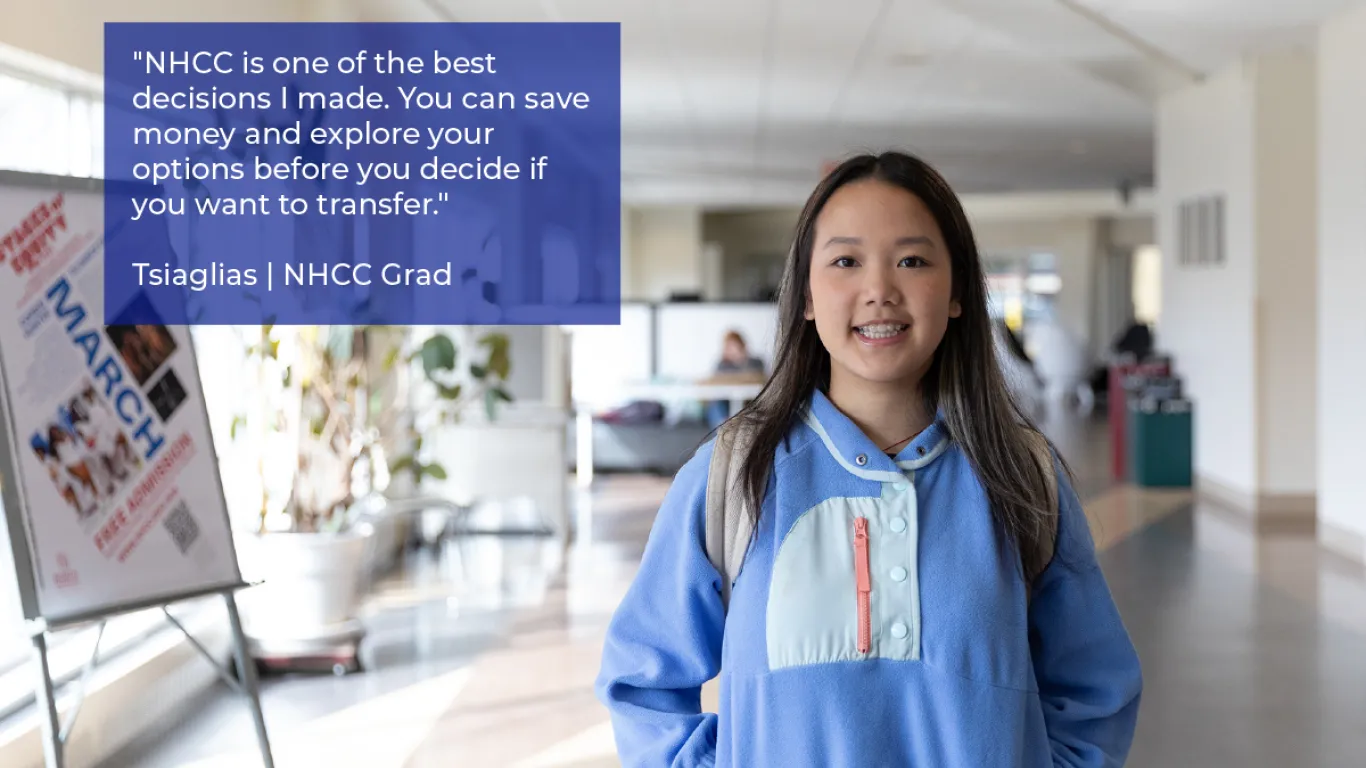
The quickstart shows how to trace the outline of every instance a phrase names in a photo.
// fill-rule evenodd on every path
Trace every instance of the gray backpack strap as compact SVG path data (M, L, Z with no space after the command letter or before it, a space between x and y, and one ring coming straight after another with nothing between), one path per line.
M744 430L731 424L717 431L708 474L706 496L705 539L708 558L721 576L721 594L723 605L728 607L731 587L747 552L753 529L753 525L740 476L749 436Z
M1029 431L1028 436L1034 458L1044 475L1047 489L1047 504L1052 516L1049 519L1050 529L1040 542L1040 561L1045 569L1051 561L1055 552L1060 510L1056 469L1051 448L1046 438L1037 432ZM1029 594L1031 585L1026 584L1027 594Z
M1056 470L1053 455L1047 440L1040 435L1034 434L1032 442L1035 458L1044 474L1047 487L1047 501L1050 512L1054 515L1050 520L1052 526L1051 535L1044 537L1041 562L1045 564L1050 562L1054 552L1060 500L1058 494Z

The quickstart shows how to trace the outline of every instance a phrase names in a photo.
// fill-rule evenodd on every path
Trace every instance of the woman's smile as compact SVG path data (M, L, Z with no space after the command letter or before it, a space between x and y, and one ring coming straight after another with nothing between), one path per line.
M870 347L884 347L899 344L908 338L909 324L899 323L873 323L855 327L854 332L861 342Z

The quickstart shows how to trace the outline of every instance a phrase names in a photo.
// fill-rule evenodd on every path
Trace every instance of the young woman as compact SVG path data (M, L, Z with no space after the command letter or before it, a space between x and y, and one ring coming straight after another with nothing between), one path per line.
M757 519L748 551L725 604L718 572L706 555L703 517L712 440L678 473L655 522L638 575L610 624L596 691L611 713L619 754L625 766L917 766L947 768L1122 765L1131 743L1142 685L1139 662L1097 563L1089 529L1061 458L1054 493L1030 446L1038 433L1009 397L993 349L983 275L971 230L955 194L934 170L912 156L890 153L848 159L819 184L803 211L781 289L779 338L773 376L757 399L726 425L749 430L753 442L740 475ZM701 711L700 687L720 673L717 713Z

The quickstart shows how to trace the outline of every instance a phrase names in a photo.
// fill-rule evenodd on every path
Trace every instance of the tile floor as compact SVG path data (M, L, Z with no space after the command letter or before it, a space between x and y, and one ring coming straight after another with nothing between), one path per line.
M374 598L365 674L271 679L262 692L278 766L363 766L367 768L426 768L430 766L508 766L519 768L615 766L610 727L591 691L604 627L632 576L667 478L601 477L597 489L579 500L580 538L567 548L539 538L470 539L412 558L403 573L381 585ZM1361 567L1324 554L1306 534L1258 534L1235 515L1196 501L1186 492L1156 492L1115 486L1108 480L1108 456L1103 427L1074 419L1048 425L1075 469L1114 594L1145 663L1146 691L1130 767L1147 768L1366 766L1366 578ZM239 702L215 689L164 735L146 739L103 763L107 767L256 766L252 729Z

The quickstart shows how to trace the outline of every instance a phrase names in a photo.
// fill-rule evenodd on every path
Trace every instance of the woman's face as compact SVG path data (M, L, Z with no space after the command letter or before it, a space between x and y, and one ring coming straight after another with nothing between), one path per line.
M747 359L747 351L744 344L732 338L730 338L725 341L723 354L726 359L733 362L741 362Z
M831 196L815 222L806 318L815 321L817 332L831 358L831 389L858 382L915 387L928 369L950 319L961 315L961 307L952 295L952 259L935 219L920 198L897 186L873 179L844 185Z

